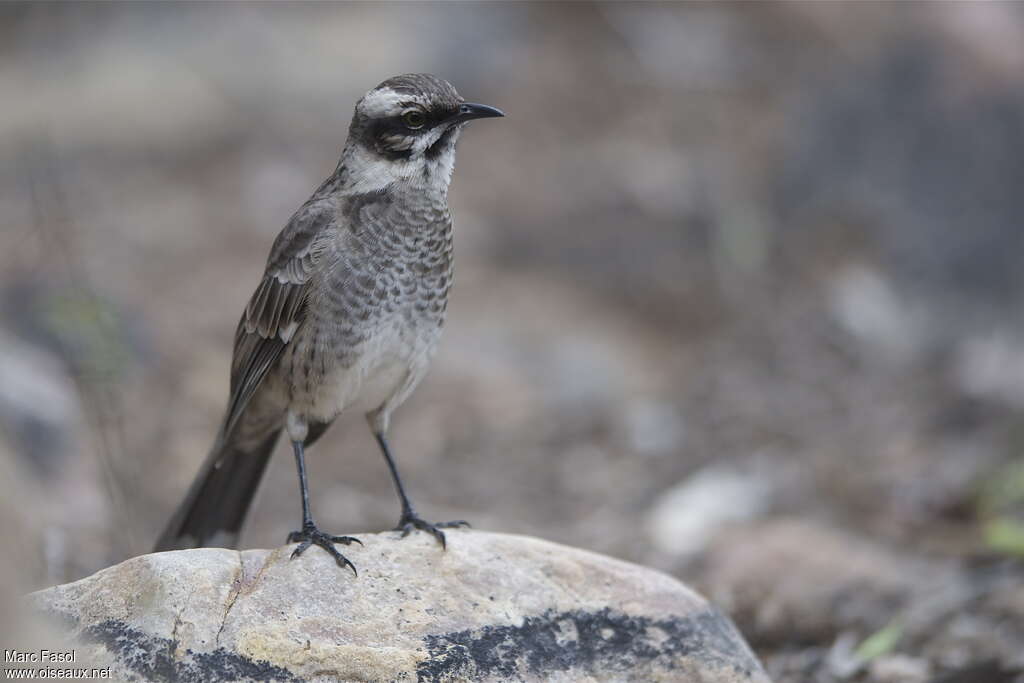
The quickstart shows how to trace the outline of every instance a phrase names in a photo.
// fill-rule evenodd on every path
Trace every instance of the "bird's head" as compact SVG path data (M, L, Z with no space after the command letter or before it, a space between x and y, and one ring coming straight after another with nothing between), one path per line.
M370 91L357 102L349 134L349 152L363 174L385 174L401 180L448 186L454 164L455 145L465 123L474 119L504 116L501 111L490 106L466 102L449 82L429 74L407 74L388 79Z

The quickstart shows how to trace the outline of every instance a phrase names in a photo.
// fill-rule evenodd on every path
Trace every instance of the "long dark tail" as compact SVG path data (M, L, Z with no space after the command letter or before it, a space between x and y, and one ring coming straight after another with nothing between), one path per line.
M279 427L260 440L243 443L232 435L220 435L183 501L168 523L154 548L154 552L210 546L235 548L241 528L281 431Z

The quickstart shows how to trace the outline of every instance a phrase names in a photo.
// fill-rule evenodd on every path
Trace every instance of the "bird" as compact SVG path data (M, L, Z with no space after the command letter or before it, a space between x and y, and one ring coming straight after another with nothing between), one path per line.
M406 492L387 438L391 416L421 382L439 343L453 280L453 227L447 196L454 168L456 145L468 121L505 116L498 108L465 101L447 80L420 72L390 77L358 99L339 161L334 171L292 216L273 243L262 278L248 302L235 331L228 404L214 442L193 483L156 542L155 551L202 547L236 547L241 528L280 434L290 441L300 484L302 527L288 535L287 543L297 543L292 559L316 544L330 554L341 568L357 569L335 546L360 542L357 538L327 534L316 525L311 511L305 453L343 411L362 410L384 458L402 508L396 528L404 537L416 529L430 533L446 548L444 529L469 525L463 520L433 524L419 517Z

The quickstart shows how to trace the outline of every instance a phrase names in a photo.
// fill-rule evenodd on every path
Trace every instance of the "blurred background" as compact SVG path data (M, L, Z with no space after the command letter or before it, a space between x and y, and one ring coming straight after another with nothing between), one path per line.
M430 519L467 518L481 529L531 534L661 568L702 591L732 615L777 681L1024 681L1024 196L1024 5L1010 4L421 4L3 5L0 14L0 449L6 593L73 580L149 549L207 451L225 406L233 330L278 230L336 164L356 98L392 74L426 70L451 80L466 98L502 107L508 118L471 126L462 139L451 199L456 217L457 279L445 338L431 374L394 420L393 444L412 497ZM314 512L328 531L354 533L392 528L399 510L386 469L361 416L340 419L309 457ZM246 547L278 546L300 518L293 463L281 444L243 537Z

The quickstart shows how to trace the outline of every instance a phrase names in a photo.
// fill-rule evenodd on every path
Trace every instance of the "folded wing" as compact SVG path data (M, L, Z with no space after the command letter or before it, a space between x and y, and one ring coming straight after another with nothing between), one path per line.
M311 284L327 244L334 234L333 221L335 214L333 203L314 199L295 214L274 243L263 278L250 300L236 330L231 377L231 396L224 425L224 433L229 434L251 398L306 318L306 306Z

